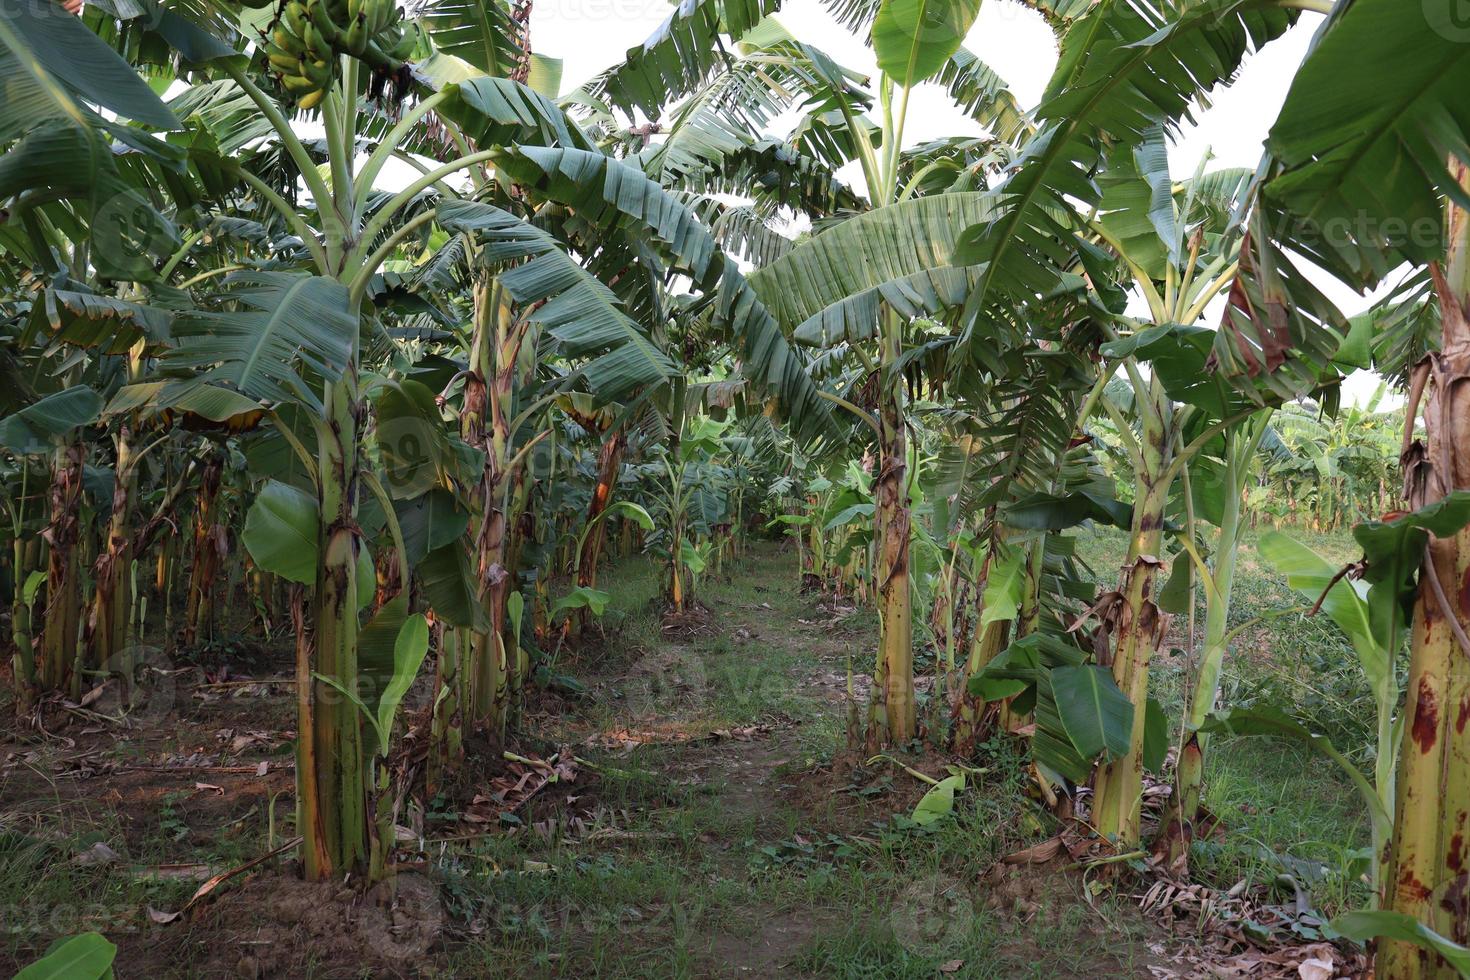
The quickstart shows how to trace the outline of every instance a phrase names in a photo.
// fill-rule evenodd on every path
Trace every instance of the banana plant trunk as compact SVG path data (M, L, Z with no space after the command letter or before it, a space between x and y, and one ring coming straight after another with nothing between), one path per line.
M14 651L12 660L13 684L18 710L24 712L33 705L36 685L36 652L32 633L31 606L25 599L26 584L40 563L40 541L31 536L18 534L12 543L14 582L11 616L11 635ZM17 508L24 506L24 499L17 501Z
M1393 832L1386 859L1381 904L1386 909L1408 915L1458 944L1470 944L1470 725L1470 646L1465 641L1470 615L1470 527L1447 538L1430 537L1414 606L1404 731L1400 751ZM1442 339L1440 352L1429 355L1423 442L1409 441L1403 460L1408 505L1416 510L1452 492L1470 489L1470 212L1451 205L1448 254L1443 266L1430 266L1441 310ZM1379 940L1376 959L1376 975L1394 980L1456 977L1456 970L1434 953L1401 941ZM1470 171L1454 160L1451 166L1463 185ZM1404 424L1413 434L1413 412Z
M514 397L516 363L522 334L515 323L508 302L494 283L486 283L476 291L477 324L483 323L491 333L485 338L493 344L486 387L485 418L482 436L486 457L483 485L483 518L477 543L477 569L483 604L489 624L482 644L477 646L472 687L472 720L498 739L505 735L510 685L510 652L507 647L506 604L512 577L508 569L509 529L505 500L512 475L509 417Z
M224 528L218 521L218 500L223 472L223 458L217 453L210 458L201 473L197 501L193 540L193 560L188 588L185 622L180 640L186 648L196 643L202 631L208 630L213 622L213 587L222 557Z
M1129 547L1117 591L1119 597L1109 614L1114 617L1112 632L1116 639L1112 666L1115 682L1134 707L1128 752L1098 768L1094 777L1093 824L1101 835L1113 841L1120 850L1134 850L1141 837L1142 753L1150 663L1165 634L1162 612L1154 602L1155 582L1163 565L1159 558L1169 488L1174 434L1172 405L1156 377L1147 382L1139 400L1142 419Z
M674 513L670 534L669 585L669 601L674 614L679 615L685 611L687 595L684 586L684 578L682 572L682 552L685 533L683 506L682 500L679 505L673 508ZM678 489L683 479L683 468L681 467L671 475L676 488L676 498L683 492Z
M73 671L78 650L81 603L80 567L78 553L80 541L80 510L83 485L84 448L80 442L68 442L56 450L50 490L51 520L42 535L48 547L46 591L40 676L41 688L45 691L66 690L74 698L79 697L80 677Z
M123 424L116 439L117 456L111 513L104 550L94 565L95 588L92 606L88 619L86 649L92 665L105 668L127 647L132 597L132 579L131 568L133 561L131 521L136 479L130 425Z
M1236 478L1237 459L1229 459L1227 463L1225 500L1211 575L1213 586L1206 589L1205 636L1198 670L1183 724L1183 736L1176 768L1174 797L1161 830L1161 849L1165 853L1169 868L1178 875L1188 875L1189 847L1194 839L1201 802L1206 735L1199 731L1217 701L1224 661L1228 651L1228 623L1240 528L1240 488ZM1177 561L1190 560L1181 554Z
M964 758L972 755L980 736L984 734L987 703L984 699L968 690L968 679L977 674L1007 647L1009 640L1011 623L1008 619L990 622L976 633L972 641L964 676L952 717L953 731L951 742L952 750Z
M916 734L916 710L914 694L910 568L911 517L906 482L907 452L906 432L895 379L892 390L885 393L879 421L881 436L880 455L875 489L877 538L879 546L878 587L881 622L879 663L874 680L874 708L870 715L869 748L907 744Z
M1243 529L1242 499L1252 471L1252 462L1266 431L1267 415L1257 415L1247 424L1226 434L1224 496L1213 563L1205 590L1206 608L1204 645L1183 723L1183 737L1176 766L1174 794L1156 849L1165 854L1168 866L1179 876L1187 875L1190 843L1194 840L1201 802L1206 735L1199 731L1217 702L1224 663L1229 647L1229 618L1238 550Z
M443 628L439 634L435 695L432 708L430 742L426 771L426 790L436 792L446 778L458 768L463 756L463 736L466 713L470 710L470 689L479 648L483 646L484 636L466 626ZM465 377L460 416L461 435L468 446L483 446L486 410L486 387L482 370L471 370ZM471 530L483 526L485 495L481 492L471 495ZM472 364L480 365L479 346L472 348ZM475 529L475 540L479 541L479 531Z
M532 483L531 468L524 457L519 455L510 470L509 482L511 489L507 526L508 530L505 551L507 575L503 584L501 600L501 634L505 655L507 697L502 728L514 731L520 727L524 683L529 667L528 658L519 645L518 628L520 624L511 621L509 597L511 593L520 591L521 550L527 539L535 536L534 515L528 511Z
M1014 626L1014 635L1017 640L1023 639L1036 631L1040 624L1042 578L1044 570L1046 547L1045 533L1043 532L1032 543L1028 552L1025 566L1021 600ZM1031 715L1024 713L1019 713L1012 708L1012 699L1007 699L1001 704L999 723L1002 731L1015 733L1031 724Z
M1010 620L1000 620L984 623L984 597L998 553L1005 539L1006 527L995 520L996 506L991 504L986 513L985 525L990 528L988 546L975 578L973 590L974 629L970 637L966 660L961 670L951 712L951 749L963 757L969 757L973 752L981 731L986 703L981 697L969 691L969 682L1005 648L1009 638Z
M367 812L366 757L359 708L341 692L356 691L358 680L358 553L360 546L356 514L359 472L358 405L355 395L355 371L348 370L347 380L327 385L324 406L328 424L320 429L318 452L320 495L319 561L314 598L314 672L307 652L298 648L298 693L303 698L301 727L311 731L301 750L309 758L298 758L300 808L298 824L305 839L303 851L306 878L313 881L365 870L369 855L369 817Z
M626 440L622 426L613 432L608 434L599 449L597 467L597 483L590 501L584 526L593 528L584 540L578 560L577 586L592 588L596 586L598 566L605 536L605 530L599 519L612 501Z

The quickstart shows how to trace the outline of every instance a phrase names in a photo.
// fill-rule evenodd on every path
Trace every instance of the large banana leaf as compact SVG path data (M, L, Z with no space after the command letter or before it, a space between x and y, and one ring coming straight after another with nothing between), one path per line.
M319 503L308 493L271 479L259 492L248 511L241 539L256 565L289 581L310 585L316 583L320 516Z
M74 241L93 236L92 264L100 275L118 279L150 279L153 256L178 244L171 224L159 216L148 196L119 172L119 159L110 143L116 140L117 152L148 154L177 167L184 152L150 136L143 126L175 130L181 124L128 63L81 21L47 0L17 0L0 13L0 143L12 143L0 159L0 200L34 190L90 202L85 230L73 235ZM42 265L51 264L50 250L43 250ZM124 119L136 120L141 126L126 126ZM13 215L28 220L23 208Z
M1017 145L1034 130L1034 125L1022 109L1005 81L968 49L961 47L946 60L934 79L970 117L984 126L998 139L1008 144Z
M649 240L668 255L672 270L687 275L700 290L715 293L714 325L739 348L743 376L781 399L786 416L803 425L824 426L831 415L799 358L792 350L777 321L736 266L718 247L711 233L675 197L632 167L597 153L577 150L516 147L497 157L497 165L515 181L534 190L535 195L576 209L577 216L594 227L610 225Z
M480 71L492 76L505 77L515 69L520 51L519 30L511 17L509 5L502 0L430 0L417 9L418 17L439 51L461 59Z
M483 630L488 627L488 618L476 592L476 579L463 541L452 541L432 551L418 564L415 574L425 600L438 618L453 626Z
M1119 688L1106 668L1091 664L1055 667L1051 673L1051 687L1060 720L1072 744L1084 758L1092 759L1100 756L1107 762L1126 753L1130 744L1134 707Z
M1183 5L1164 0L1134 2L1098 4L1072 26L1063 41L1060 60L1036 117L1042 129L1029 144L1014 176L1001 188L1005 204L991 220L968 231L955 257L958 264L987 266L969 306L976 313L985 308L992 288L1017 297L1047 292L1072 255L1072 201L1095 205L1100 194L1092 176L1101 158L1102 138L1117 146L1141 142L1157 125L1177 122L1198 98L1232 75L1248 52L1285 32L1298 15L1271 0L1211 0Z
M1362 522L1353 528L1354 538L1363 549L1366 566L1362 577L1370 584L1367 597L1370 619L1378 641L1385 649L1397 650L1399 633L1412 619L1417 590L1415 577L1422 572L1425 550L1431 534L1439 538L1449 538L1470 524L1470 491L1458 490L1418 510L1386 520Z
M6 95L0 106L0 140L9 140L47 118L67 117L76 125L89 126L92 116L81 103L90 103L140 123L160 129L176 129L180 123L129 64L74 16L63 16L52 0L15 0L0 10L0 80Z
M1268 184L1264 192L1304 222L1295 232L1317 239L1320 248L1338 260L1333 270L1359 287L1373 283L1405 259L1421 264L1442 255L1443 248L1442 194L1470 208L1470 198L1447 168L1451 157L1470 158L1470 104L1463 96L1470 84L1470 45L1458 0L1427 0L1409 12L1396 0L1357 0L1330 23L1294 78L1267 145L1286 171Z
M689 177L706 170L720 169L726 159L741 152L745 147L762 142L770 120L799 104L835 104L839 99L857 107L867 105L866 97L856 86L857 78L821 51L796 39L772 18L753 30L740 46L743 57L727 66L675 109L664 140L641 154L645 172L665 183L672 177ZM749 194L744 187L738 193Z
M136 383L122 387L107 404L104 414L109 416L134 412L151 413L158 412L183 416L185 427L191 429L222 428L230 433L252 429L260 423L265 411L257 402L232 389L191 380L173 380Z
M640 45L628 50L625 61L594 78L587 87L594 94L631 114L636 108L656 119L664 106L694 91L725 61L720 37L724 34L737 41L781 5L781 0L681 0L676 11Z
M454 85L452 94L438 109L441 114L459 124L477 147L483 149L515 143L574 147L591 150L595 145L552 100L529 87L505 78L487 76L463 81Z
M113 976L112 964L118 949L98 932L86 932L55 943L42 958L28 965L15 975L15 980L96 980Z
M494 206L473 202L445 202L438 207L439 223L451 231L472 232L485 243L485 259L495 263L519 262L499 275L498 282L522 308L527 319L545 325L571 359L591 358L580 370L592 390L607 401L616 401L636 389L660 384L675 375L677 369L669 358L625 312L616 295L568 254L562 244L544 230Z
M1384 624L1375 629L1367 599L1368 586L1337 575L1339 569L1303 544L1274 530L1262 536L1257 546L1262 557L1287 578L1288 585L1310 603L1321 601L1321 608L1342 630L1354 647L1372 689L1376 692L1386 682L1392 682L1392 662L1389 650L1397 650L1401 638Z
M260 113L251 98L229 78L221 78L213 81L197 82L185 89L170 101L170 108L178 115L202 126L214 137L222 154L231 155L256 142L271 137L274 132L268 119Z
M1462 977L1470 975L1470 949L1436 932L1409 914L1378 909L1374 910L1358 910L1342 913L1331 920L1330 926L1341 935L1364 943L1378 939L1390 939L1411 943L1451 964Z
M459 472L459 461L433 391L419 381L404 379L384 381L375 398L375 442L379 450L385 487L394 500L415 498L435 488L453 489L457 479L472 477Z
M963 450L978 457L963 469L970 479L958 491L962 503L979 509L1004 499L1016 486L1048 489L1056 477L1057 465L1073 437L1078 400L1096 379L1095 368L1076 352L1064 349L1041 350L1019 346L1001 352L999 370L991 377L972 372L951 377L951 391L967 399L974 416L971 435Z
M452 493L441 488L434 488L411 500L395 502L395 510L410 564L415 565L430 553L459 539L468 527L469 513L458 506Z
M912 289L927 289L937 294L941 279L926 276L930 271L954 264L954 249L962 231L992 215L995 199L986 193L974 192L913 199L853 217L797 246L790 254L751 275L750 284L768 308L786 328L793 330L834 306L892 283L910 283Z
M1101 224L1124 257L1154 280L1164 280L1166 263L1177 265L1179 260L1180 232L1175 217L1175 208L1164 133L1162 126L1153 128L1138 144L1120 146L1109 156L1107 170L1099 177Z
M329 278L283 272L254 271L232 274L225 289L212 299L235 308L216 311L202 310L182 314L174 321L178 346L163 357L164 366L198 371L200 380L227 383L251 398L272 402L302 401L313 406L318 400L301 367L306 367L321 380L339 379L347 366L358 330L358 318L349 311L347 287Z
M873 21L871 39L879 69L901 87L910 87L935 75L960 48L980 8L980 0L883 0Z
M9 416L0 420L0 445L17 454L33 454L49 452L59 439L75 429L94 422L103 408L103 398L88 386L76 386L47 396Z
M35 301L26 333L20 338L23 347L43 338L48 342L95 349L104 354L124 354L140 340L147 340L149 347L156 349L166 344L170 338L171 312L122 300L110 296L51 288Z
M957 309L963 305L976 278L976 271L951 267L938 267L897 278L854 294L828 306L800 323L792 332L793 339L802 344L821 347L832 347L842 342L854 343L872 339L876 334L881 305L886 304L903 317L911 318L923 315L936 316L948 309Z
M695 174L685 174L678 186L711 194L751 197L758 206L789 206L809 215L826 216L842 211L859 211L864 203L826 161L803 153L793 145L771 138L762 138L742 145L714 159L704 161L704 168Z

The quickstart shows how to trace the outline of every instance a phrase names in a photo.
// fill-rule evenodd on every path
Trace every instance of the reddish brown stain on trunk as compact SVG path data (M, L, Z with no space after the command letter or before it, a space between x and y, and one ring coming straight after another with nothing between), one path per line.
M1470 698L1462 698L1458 708L1455 725L1457 733L1464 733L1467 722L1470 720Z
M1464 871L1464 841L1462 833L1457 832L1452 837L1447 855L1447 864L1453 871L1460 872Z
M1400 894L1419 902L1427 901L1432 891L1409 869L1405 869L1400 876L1398 884L1398 890Z
M1454 924L1451 938L1460 943L1466 942L1466 922L1470 920L1470 881L1465 874L1460 874L1446 884L1440 904L1442 909L1449 913Z
M1470 567L1467 567L1459 587L1457 596L1460 610L1462 616L1470 616Z
M1434 692L1421 677L1411 732L1412 737L1422 753L1428 753L1434 746L1437 740L1438 710L1437 698Z

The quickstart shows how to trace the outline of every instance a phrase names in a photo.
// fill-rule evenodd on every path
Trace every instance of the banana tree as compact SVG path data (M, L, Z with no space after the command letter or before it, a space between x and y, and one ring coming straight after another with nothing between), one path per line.
M1203 644L1188 690L1175 776L1174 796L1156 847L1164 852L1170 869L1185 876L1201 803L1206 735L1200 731L1216 705L1229 644L1237 632L1228 626L1238 552L1245 527L1242 511L1244 489L1258 467L1259 449L1269 430L1270 411L1261 411L1225 431L1220 449L1207 449L1193 459L1182 479L1185 519L1174 575L1185 575L1188 583L1186 608L1168 607L1162 596L1170 591L1167 583L1161 591L1160 605L1172 613L1192 612L1196 581L1204 594L1205 616ZM1196 529L1204 521L1218 529L1207 549L1201 548Z
M7 85L26 97L10 99L0 121L0 143L7 147L0 173L0 198L7 202L6 255L10 269L23 262L33 275L49 278L54 289L38 293L27 335L46 323L58 291L92 292L86 284L135 278L171 228L139 193L128 166L143 157L179 165L183 156L148 134L147 129L175 129L179 122L135 72L133 68L76 18L57 16L53 5L27 2L8 8L0 18L0 43ZM68 387L11 415L7 427L23 454L36 453L38 440L51 456L45 608L37 679L43 688L78 692L83 588L79 549L85 449L75 429L96 415L98 394L81 387ZM56 374L68 386L95 379L106 367L69 356ZM118 156L107 146L107 135L120 138L129 152ZM104 308L114 299L95 297L95 308ZM27 663L16 674L21 679L32 676Z
M1364 0L1342 10L1325 26L1295 79L1267 145L1280 164L1264 190L1296 247L1354 287L1370 286L1402 262L1428 267L1440 322L1439 348L1412 363L1401 455L1408 515L1356 531L1369 556L1366 575L1384 603L1397 602L1412 623L1410 665L1393 826L1378 913L1356 934L1379 935L1376 972L1394 978L1453 977L1453 946L1470 944L1470 906L1465 901L1464 834L1470 810L1470 733L1462 723L1470 677L1466 628L1470 615L1457 599L1470 540L1463 399L1470 290L1470 185L1463 162L1470 153L1470 124L1455 93L1470 77L1462 30L1451 3L1429 3L1418 16L1402 18L1392 3ZM1349 106L1357 124L1343 129ZM1399 67L1391 76L1379 76L1388 64Z
M443 87L405 110L380 143L359 160L356 138L371 110L358 101L367 74L350 54L332 66L333 79L320 96L326 164L320 169L254 62L227 49L199 61L207 64L209 92L182 93L203 119L223 118L213 109L226 99L292 163L309 196L304 209L250 168L220 161L262 206L299 234L310 260L301 268L238 272L177 327L178 346L161 358L165 371L193 373L193 383L221 386L276 408L288 405L306 418L318 444L313 456L293 431L287 436L310 476L311 494L272 491L252 538L262 544L271 526L296 528L305 538L293 557L271 548L252 553L261 567L311 588L313 647L298 665L298 801L306 876L319 879L353 871L381 875L390 841L380 827L392 813L373 802L385 773L372 760L387 748L382 710L388 705L388 687L362 694L361 637L395 632L401 641L386 643L393 684L424 655L412 618L390 603L364 631L358 610L370 596L358 515L359 496L385 497L379 477L365 463L361 327L369 289L384 263L439 219L420 197L450 177L490 162L494 149L476 149L426 171L395 192L376 192L377 179L402 140L432 111L452 120L480 147L496 147L520 137L577 143L567 118L546 99L512 80L482 77ZM179 392L161 389L161 405ZM363 734L375 724L377 739Z

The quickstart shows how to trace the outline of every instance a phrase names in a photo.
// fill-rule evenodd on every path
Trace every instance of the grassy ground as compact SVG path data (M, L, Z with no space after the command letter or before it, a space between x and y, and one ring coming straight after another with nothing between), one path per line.
M652 566L635 559L607 574L615 604L603 621L609 639L560 656L553 670L578 678L587 693L577 701L535 699L527 727L546 739L520 748L543 755L569 745L585 763L578 781L546 789L519 822L492 832L460 823L464 801L445 800L403 820L425 826L424 864L444 903L446 937L408 971L434 976L684 976L999 977L1148 976L1147 966L1175 942L1140 914L1127 891L1092 893L1077 875L987 874L999 857L1051 835L1055 825L1028 797L1022 758L1002 739L985 744L973 764L982 771L956 800L955 818L924 829L905 819L926 786L890 763L867 766L845 750L848 671L868 668L877 630L873 616L798 593L794 556L766 543L701 587L711 626L686 636L665 636L651 601L658 587ZM0 964L23 962L57 935L98 927L123 946L117 975L196 975L201 961L255 969L236 905L161 929L149 926L147 908L177 909L199 878L159 873L167 865L232 868L289 833L290 773L249 771L276 759L292 724L285 689L243 699L183 697L160 731L76 735L71 745L20 731L0 743ZM1280 742L1220 739L1209 754L1209 804L1231 827L1227 838L1198 845L1195 868L1214 884L1272 882L1285 869L1308 885L1313 901L1327 913L1362 899L1349 856L1366 842L1366 817L1330 766ZM1325 624L1278 620L1251 635L1231 664L1232 696L1280 694L1350 730L1366 712L1344 648ZM1248 548L1242 560L1236 617L1295 602ZM373 972L364 965L303 955L290 975L353 976ZM1154 681L1173 710L1179 699L1181 658L1163 658ZM1098 537L1082 547L1104 580L1116 565L1117 541ZM946 759L922 754L904 761L941 777ZM180 768L190 753L208 753L220 772ZM258 730L267 738L231 753L221 743ZM101 842L117 857L89 863L76 858ZM1312 542L1346 558L1350 541Z
M1043 821L1029 817L1019 757L1000 741L983 748L981 786L959 797L955 820L929 831L903 821L926 786L892 766L862 767L843 753L848 658L861 671L874 647L877 626L871 613L818 608L816 597L798 594L794 559L768 545L701 588L719 632L678 642L664 640L646 602L657 589L649 567L621 567L608 627L618 638L606 658L626 667L591 679L597 702L589 718L599 729L686 735L769 726L750 741L726 739L588 755L601 770L603 803L622 818L595 854L576 842L505 839L486 844L482 860L504 868L532 862L536 872L503 875L490 890L468 863L459 882L468 904L482 903L487 933L456 952L453 969L607 976L801 975L863 977L932 977L944 965L965 976L1026 977L1141 974L1149 928L1125 901L1104 898L1091 910L1066 880L986 894L978 879L1001 855L1045 836ZM918 757L913 764L944 776L939 760Z

